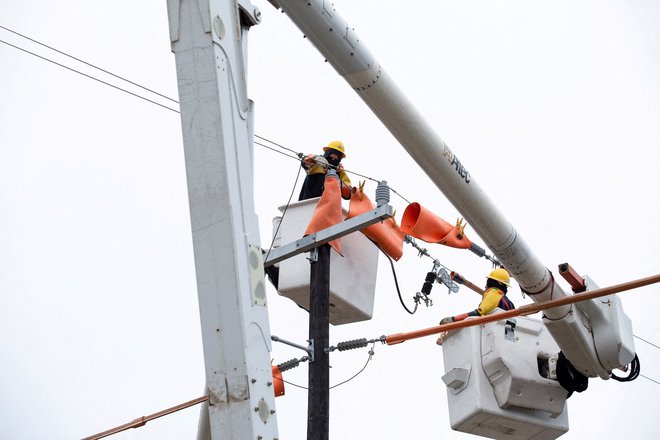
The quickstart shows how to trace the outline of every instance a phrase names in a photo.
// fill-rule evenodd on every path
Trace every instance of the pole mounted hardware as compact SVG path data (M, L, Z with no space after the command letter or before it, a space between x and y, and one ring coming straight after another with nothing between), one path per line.
M271 340L275 342L280 342L285 344L302 350L306 352L309 356L310 362L314 362L314 340L308 340L308 346L306 347L293 342L282 339L275 335L271 335Z

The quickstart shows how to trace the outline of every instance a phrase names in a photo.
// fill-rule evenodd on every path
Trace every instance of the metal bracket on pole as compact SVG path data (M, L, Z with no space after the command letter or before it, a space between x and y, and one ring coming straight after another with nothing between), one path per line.
M310 254L307 258L310 262L311 263L317 262L318 260L318 248L313 248L315 249L310 250Z
M242 24L249 27L255 25L259 24L261 21L261 12L256 6L252 5L251 0L238 0L239 11L243 13L247 21L243 21Z
M276 342L280 342L293 347L298 348L306 352L309 356L309 361L314 363L314 340L308 340L308 345L309 346L305 347L296 343L292 342L282 339L275 335L271 335L271 340Z
M360 215L344 221L338 224L309 235L298 240L280 247L271 249L268 258L264 263L265 268L301 253L309 251L331 241L354 232L365 228L376 223L392 217L393 213L393 208L389 205L384 205Z

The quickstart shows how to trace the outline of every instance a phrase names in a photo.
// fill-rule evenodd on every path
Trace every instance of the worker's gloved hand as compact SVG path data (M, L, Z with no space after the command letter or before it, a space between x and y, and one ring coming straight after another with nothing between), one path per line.
M329 164L327 159L324 157L320 155L316 155L314 158L314 162L317 163L315 164L324 168L328 168Z
M444 325L446 324L455 322L455 319L452 317L445 317L447 318L443 318L440 322L439 325Z

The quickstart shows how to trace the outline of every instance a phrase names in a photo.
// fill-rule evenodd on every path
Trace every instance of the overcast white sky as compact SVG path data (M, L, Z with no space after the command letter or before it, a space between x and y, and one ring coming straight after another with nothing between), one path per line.
M203 395L204 372L179 115L66 70L0 43L0 426L0 439L67 439L83 437ZM542 260L552 271L565 260L603 286L660 273L660 172L660 4L654 1L396 1L336 0L338 10ZM452 222L459 215L359 99L286 17L262 0L263 23L250 31L249 97L256 103L256 133L297 151L316 152L331 139L341 139L347 146L346 168L390 183L395 190ZM165 1L1 1L0 24L177 99L174 57L170 50ZM331 391L331 438L460 439L473 437L450 430L443 376L442 351L431 337L391 347L377 345L372 362L358 378ZM656 438L660 385L642 377L628 384L592 379L588 390L569 399L570 432L562 438ZM331 328L331 343L434 326L442 317L474 309L478 298L466 290L450 295L437 284L433 291L435 305L410 316L400 307L387 261L381 258L373 320ZM295 161L255 145L255 194L263 247L270 245L271 219L290 194L299 167ZM660 325L654 313L660 306L657 285L620 295L637 336L660 345ZM271 333L303 344L307 336L307 314L268 286ZM113 437L119 439L194 439L198 406ZM287 385L287 395L276 400L280 439L305 439L307 392ZM480 284L491 266L468 252L428 245L431 255ZM431 265L408 246L396 270L409 306ZM147 96L144 92L0 29L1 39ZM331 355L333 384L354 375L367 361L366 349ZM636 339L643 375L660 382L660 350ZM278 363L303 354L295 349L275 344L272 356ZM287 380L305 386L308 368L303 366L284 375ZM528 302L515 287L509 296L518 306ZM407 203L393 195L392 204L401 214ZM469 238L483 245L468 225ZM177 105L151 95L159 103Z

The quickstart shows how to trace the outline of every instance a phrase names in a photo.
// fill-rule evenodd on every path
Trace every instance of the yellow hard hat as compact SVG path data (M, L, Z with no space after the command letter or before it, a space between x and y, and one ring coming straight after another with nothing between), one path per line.
M510 276L507 270L506 270L502 268L498 268L493 270L487 278L500 282L510 287Z
M343 144L341 141L335 140L336 141L332 141L325 147L323 149L324 152L330 149L333 149L338 151L342 153L342 158L346 158L345 149Z

